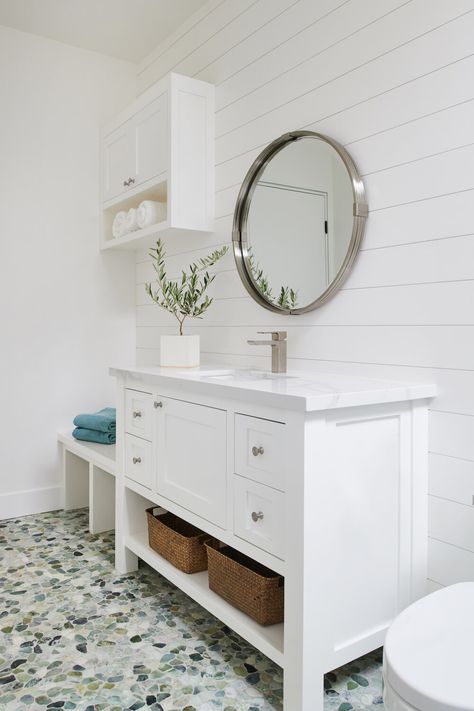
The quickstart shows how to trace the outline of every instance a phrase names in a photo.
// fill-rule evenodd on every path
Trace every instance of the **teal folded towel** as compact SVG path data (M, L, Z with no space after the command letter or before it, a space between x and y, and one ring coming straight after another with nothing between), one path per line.
M72 433L73 437L79 440L103 444L115 444L116 440L116 436L115 432L103 432L96 430L81 428L76 427Z
M108 433L115 433L116 429L116 409L111 407L107 407L93 414L79 414L74 418L73 423L77 428L83 428Z

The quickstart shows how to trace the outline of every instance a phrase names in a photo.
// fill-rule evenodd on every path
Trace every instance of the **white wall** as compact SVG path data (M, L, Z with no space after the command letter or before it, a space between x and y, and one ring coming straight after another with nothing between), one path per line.
M217 233L206 239L177 239L167 245L173 272L213 246L230 242L233 207L243 175L264 145L285 131L305 128L327 133L348 147L365 179L371 213L363 248L350 279L334 299L319 310L300 318L281 318L259 308L241 287L229 254L215 283L216 302L205 319L192 328L201 334L204 359L270 367L268 358L245 343L259 328L277 326L288 330L290 367L348 371L380 377L438 382L439 394L431 414L431 528L429 574L434 586L474 577L474 342L474 104L472 40L474 33L474 0L297 0L212 0L198 15L160 47L139 68L139 89L143 89L171 69L215 83L217 89L216 138L216 187ZM137 258L137 339L139 363L157 363L160 333L173 331L172 321L145 298L143 283L153 275L145 252Z
M0 26L0 314L1 334L0 359L1 397L0 420L0 518L57 508L60 504L56 449L56 428L70 426L74 414L113 402L113 384L106 367L117 360L131 360L134 354L133 265L122 255L100 255L98 248L98 129L101 123L125 105L135 93L136 66Z

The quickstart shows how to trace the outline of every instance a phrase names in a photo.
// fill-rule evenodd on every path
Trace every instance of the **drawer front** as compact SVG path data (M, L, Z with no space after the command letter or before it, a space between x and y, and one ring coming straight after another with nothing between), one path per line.
M152 489L153 483L152 452L152 447L151 443L135 436L127 434L125 438L125 472L126 476L148 488Z
M235 535L279 558L284 561L284 494L271 488L247 480L238 476L234 476L234 531Z
M125 424L126 432L133 434L151 441L152 435L153 399L151 394L128 389L125 392Z
M235 472L240 475L283 491L285 490L285 442L286 428L284 424L244 415L236 415L235 422Z

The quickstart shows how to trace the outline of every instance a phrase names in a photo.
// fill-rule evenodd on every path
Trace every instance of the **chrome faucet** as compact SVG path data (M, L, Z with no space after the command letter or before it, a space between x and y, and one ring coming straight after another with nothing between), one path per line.
M258 332L259 334L272 336L271 340L247 340L248 345L267 346L271 346L272 351L272 373L286 373L287 369L287 331L272 331L270 332Z

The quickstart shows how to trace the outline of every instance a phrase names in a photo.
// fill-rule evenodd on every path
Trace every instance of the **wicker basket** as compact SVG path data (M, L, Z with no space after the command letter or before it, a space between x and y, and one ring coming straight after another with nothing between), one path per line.
M220 549L217 542L206 540L206 546L208 558L209 580L209 587L229 603L244 612L262 625L269 625L282 622L284 618L284 578L232 548L227 546Z
M169 512L157 515L154 513L157 507L147 508L149 546L180 570L186 573L196 573L207 569L207 559L204 541L209 540L209 535L180 518Z

